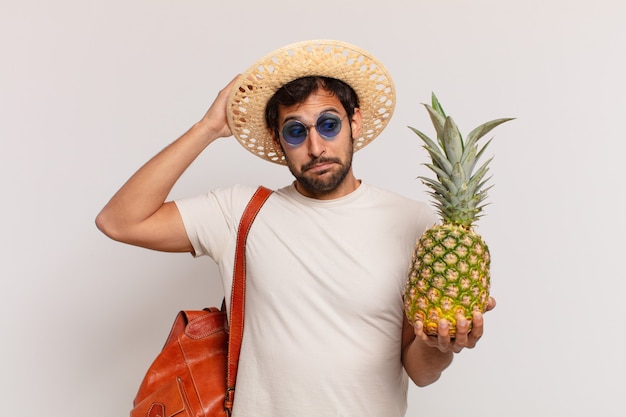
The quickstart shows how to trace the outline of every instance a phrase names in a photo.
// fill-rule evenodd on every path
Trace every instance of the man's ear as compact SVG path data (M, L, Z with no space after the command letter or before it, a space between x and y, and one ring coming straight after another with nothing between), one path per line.
M356 139L361 137L362 125L362 114L359 108L355 108L354 113L352 117L351 123L352 139Z
M284 154L285 152L282 143L277 135L277 131L273 129L268 129L268 132L274 142Z

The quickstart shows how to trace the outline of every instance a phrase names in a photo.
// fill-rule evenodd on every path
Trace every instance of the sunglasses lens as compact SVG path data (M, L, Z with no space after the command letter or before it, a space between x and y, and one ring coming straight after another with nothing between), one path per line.
M300 145L306 139L308 132L307 127L302 123L298 121L293 120L286 123L283 127L282 131L282 135L285 141L291 145Z
M331 114L323 114L318 120L316 124L316 128L319 134L326 139L330 139L335 137L341 130L342 125L340 118L335 115Z
M342 128L341 118L336 115L329 113L321 115L317 120L315 127L320 136L327 140L332 139L338 135ZM297 146L303 143L308 134L308 126L301 122L296 120L290 120L282 127L282 137L289 145Z

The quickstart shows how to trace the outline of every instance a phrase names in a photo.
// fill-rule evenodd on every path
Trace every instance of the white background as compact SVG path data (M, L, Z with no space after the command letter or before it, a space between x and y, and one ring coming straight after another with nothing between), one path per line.
M622 416L625 387L624 326L624 150L626 7L622 1L504 0L268 1L60 0L56 1L2 0L0 7L0 175L2 198L0 245L0 401L4 414L14 416L125 416L145 370L162 345L174 315L180 308L200 308L222 300L215 269L210 260L148 251L113 242L96 230L93 219L108 199L139 166L198 120L220 89L262 55L287 43L314 38L337 38L368 49L386 64L399 90L396 113L384 135L355 157L355 173L362 179L418 199L428 198L416 176L426 174L426 153L407 125L433 132L422 104L433 90L465 134L482 122L503 116L517 119L497 128L490 150L494 188L479 230L491 247L493 259L493 292L499 306L486 316L486 334L476 349L461 353L437 383L424 389L411 388L408 416ZM287 169L259 160L229 138L216 143L188 170L172 193L172 197L194 195L216 187L236 183L263 184L276 188L291 181Z

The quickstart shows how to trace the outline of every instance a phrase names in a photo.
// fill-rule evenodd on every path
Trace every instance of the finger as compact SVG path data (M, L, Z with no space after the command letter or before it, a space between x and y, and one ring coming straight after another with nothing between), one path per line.
M495 298L489 296L486 308L486 311L489 311L495 308L496 306L496 302Z
M231 91L230 90L236 83L241 77L241 74L238 74L234 76L234 78L219 92L222 93L227 94Z
M417 338L424 340L424 327L423 322L419 321L416 321L414 325L414 332Z
M426 341L428 338L424 331L424 326L423 322L420 321L416 321L414 325L414 332L417 338Z
M420 339L423 343L430 347L436 347L438 343L437 338L429 335L425 331L423 322L417 321L414 326L415 330L416 337Z
M445 352L449 350L450 346L449 325L448 321L444 319L441 319L438 324L438 336L437 340L440 351Z
M484 331L484 320L483 315L478 311L473 312L472 324L472 328L469 334L468 345L469 348L473 348L482 336Z
M455 348L454 350L456 354L464 347L468 345L469 321L462 315L457 316L457 322L456 329L457 329L455 338L454 343Z

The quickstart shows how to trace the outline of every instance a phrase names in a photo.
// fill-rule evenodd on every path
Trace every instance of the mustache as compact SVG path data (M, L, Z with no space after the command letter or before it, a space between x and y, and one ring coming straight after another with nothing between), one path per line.
M303 172L308 170L319 164L328 163L336 163L341 165L341 161L339 158L319 157L312 160L308 163L301 167Z

